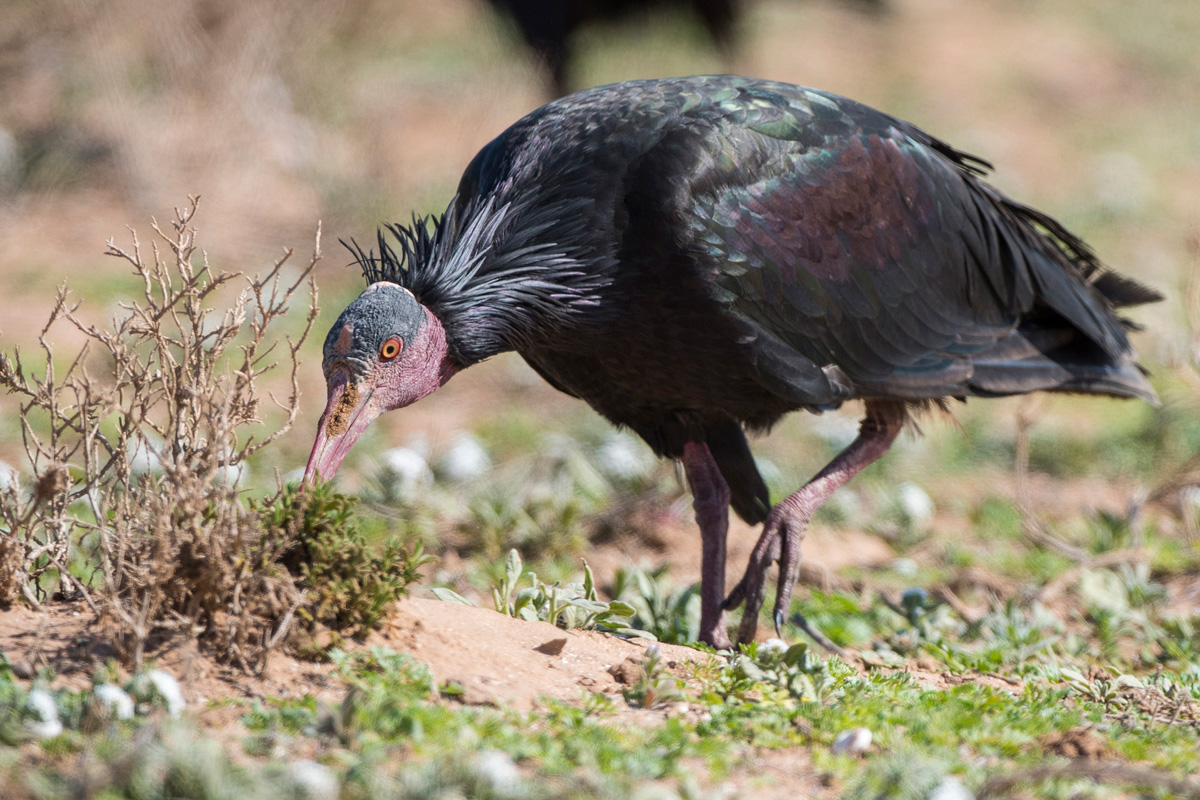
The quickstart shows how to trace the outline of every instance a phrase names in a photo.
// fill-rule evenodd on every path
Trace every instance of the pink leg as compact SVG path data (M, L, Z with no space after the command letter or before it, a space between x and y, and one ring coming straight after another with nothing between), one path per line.
M730 491L707 445L703 443L690 442L685 445L682 460L687 478L693 494L693 505L702 540L700 640L719 649L729 648L730 644L723 617L726 557L726 545Z
M726 608L735 608L744 600L746 605L738 632L738 641L746 643L754 640L759 613L765 596L766 573L772 560L778 560L780 568L774 614L776 629L780 628L788 610L794 585L798 577L800 558L800 544L809 521L818 508L840 487L887 452L908 417L903 402L869 400L858 437L811 481L775 506L764 524L764 529L752 553L744 576L724 604Z

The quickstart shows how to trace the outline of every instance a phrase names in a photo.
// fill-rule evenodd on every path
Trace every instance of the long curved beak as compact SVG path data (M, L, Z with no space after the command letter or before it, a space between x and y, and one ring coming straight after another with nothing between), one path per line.
M341 380L330 385L326 410L320 420L317 437L306 468L302 486L306 486L318 479L328 480L332 479L343 460L362 433L383 411L372 400L374 385L370 380L360 383Z

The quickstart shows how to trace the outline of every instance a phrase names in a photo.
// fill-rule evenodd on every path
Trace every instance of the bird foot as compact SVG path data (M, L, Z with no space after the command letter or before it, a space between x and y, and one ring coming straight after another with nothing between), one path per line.
M723 650L730 650L733 646L727 631L723 615L718 617L718 623L714 626L702 627L698 636L699 641L711 646L718 651Z
M724 602L723 609L733 609L745 601L746 605L738 632L738 641L747 643L755 639L759 613L764 599L767 568L772 561L780 561L779 583L772 617L776 634L782 638L782 631L799 567L800 556L799 547L808 519L793 519L788 526L770 526L770 519L755 549L755 555L762 547L767 554L765 559L756 560L754 554L745 574ZM791 616L791 621L820 647L843 658L849 654L822 633L800 613ZM788 564L781 555L783 544L793 537L794 543L788 550ZM795 536L779 535L785 529L797 531ZM755 567L760 562L761 568Z
M757 630L758 615L764 601L766 573L772 560L779 563L778 587L774 607L774 618L777 631L781 628L789 607L794 585L799 573L800 544L811 517L831 494L887 451L908 418L904 402L869 400L858 437L806 485L776 505L769 514L762 533L753 550L744 576L722 604L723 609L733 609L744 603L745 607L738 632L738 642L747 643L753 640ZM840 653L834 645L799 616L801 628L823 647Z
M777 632L781 629L790 604L793 588L798 576L800 560L800 543L812 512L804 508L804 494L798 492L776 505L769 514L762 533L752 552L744 575L723 603L723 609L732 609L745 604L737 636L738 642L747 643L753 641L757 632L758 616L765 598L767 572L772 561L779 562L779 574L773 615Z

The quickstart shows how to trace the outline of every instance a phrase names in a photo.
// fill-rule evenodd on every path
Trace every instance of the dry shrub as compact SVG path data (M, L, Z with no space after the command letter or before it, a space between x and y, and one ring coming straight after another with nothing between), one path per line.
M106 329L81 322L64 284L39 340L46 360L35 376L18 353L0 355L0 386L19 396L24 446L34 486L11 486L0 494L0 600L10 603L22 596L35 607L56 592L85 599L128 658L139 666L148 644L170 636L197 634L246 669L259 662L282 639L305 594L278 561L289 545L286 537L265 535L257 515L240 502L235 482L248 457L267 446L292 425L298 408L297 355L317 316L316 288L309 275L319 257L319 229L313 257L303 270L285 270L289 250L264 274L251 277L212 270L194 238L195 199L164 229L156 223L149 253L134 232L129 250L108 242L108 254L125 261L142 279L145 291L137 301L122 305ZM285 398L270 396L284 420L270 432L258 435L264 398L256 382L266 373L281 367L291 385ZM309 303L302 333L280 340L274 333L293 299L306 285ZM70 324L87 339L84 349L67 361L54 351L47 334L58 323ZM214 311L213 302L244 280L244 286L224 311Z

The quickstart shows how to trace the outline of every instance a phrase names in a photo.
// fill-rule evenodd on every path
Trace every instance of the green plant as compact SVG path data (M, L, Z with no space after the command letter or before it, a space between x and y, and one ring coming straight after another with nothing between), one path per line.
M631 627L629 618L636 612L631 606L618 600L604 601L599 599L591 569L585 562L583 582L544 584L531 570L528 574L530 586L524 589L516 590L524 569L519 552L515 548L509 551L501 584L492 588L494 607L499 613L528 620L549 622L565 629L593 629L630 636L652 639L653 635L648 632ZM474 604L452 590L436 586L432 591L439 599L470 605Z
M666 566L649 571L638 568L619 568L614 579L613 594L636 610L631 626L644 630L661 642L680 644L696 642L699 629L699 596L695 585L678 588L671 585Z
M286 547L279 555L279 561L296 576L307 598L296 614L311 626L316 622L359 638L379 625L393 602L407 593L409 585L420 579L420 567L436 559L423 553L422 543L418 542L409 550L395 537L387 537L379 547L368 544L354 517L355 498L336 492L328 482L304 489L291 484L259 510L269 538L287 541Z
M1061 676L1073 693L1080 695L1090 701L1103 706L1105 711L1110 711L1115 707L1125 707L1131 700L1124 694L1125 690L1145 690L1145 683L1135 676L1122 673L1110 667L1108 671L1112 673L1112 678L1102 672L1094 673L1090 679L1077 669L1065 667L1060 670Z
M661 650L657 645L653 644L646 648L644 657L639 664L639 675L628 687L622 689L622 695L629 704L641 708L653 708L670 703L684 700L685 696L682 691L683 682L661 668L662 657Z
M803 702L827 702L841 695L839 679L831 669L830 662L815 655L807 643L802 641L789 646L778 640L769 640L765 643L748 645L742 655L735 657L729 667L752 680L764 682L784 690L792 697Z
M945 766L937 761L931 760L912 752L898 752L867 765L856 778L843 796L847 800L927 800L932 797L942 797L939 787L946 785ZM959 785L957 793L946 792L946 797L967 797L972 795Z
M521 498L497 491L475 497L470 501L468 518L460 524L460 534L464 536L470 548L480 550L485 557L494 558L507 548L516 548L545 557L576 554L581 551L585 540L582 524L593 505L586 499L567 492L551 492Z

